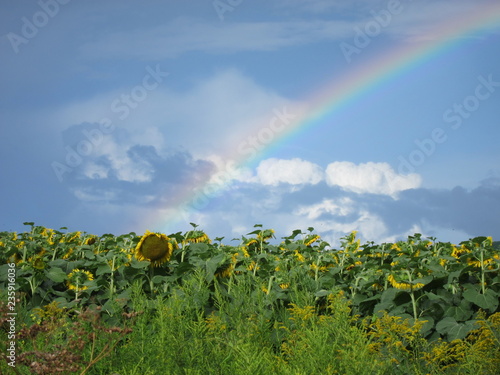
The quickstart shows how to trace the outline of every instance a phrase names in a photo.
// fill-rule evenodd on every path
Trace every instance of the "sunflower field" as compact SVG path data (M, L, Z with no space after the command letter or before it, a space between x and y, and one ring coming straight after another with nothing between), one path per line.
M173 234L153 233L97 236L83 232L68 232L66 228L55 230L25 222L31 228L22 233L0 232L0 373L29 374L312 374L500 374L500 245L490 237L478 237L454 244L416 234L396 243L361 243L354 231L342 238L339 248L333 248L310 228L277 240L274 231L255 224L253 231L225 245L224 238L211 239L193 223L192 230Z

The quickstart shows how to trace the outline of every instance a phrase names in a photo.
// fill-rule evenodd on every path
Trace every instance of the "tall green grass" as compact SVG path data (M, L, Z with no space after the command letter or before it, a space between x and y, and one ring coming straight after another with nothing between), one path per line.
M483 321L485 328L474 332L475 337L450 343L440 342L429 342L419 335L419 326L390 315L362 322L352 315L349 302L340 290L318 299L303 286L289 290L290 302L279 302L249 274L240 277L228 287L217 281L207 283L205 272L195 271L172 289L169 297L151 297L144 293L142 283L134 282L130 291L133 308L124 315L117 314L120 328L112 328L100 320L101 306L91 305L88 311L63 310L53 306L44 310L42 322L33 324L28 316L23 316L19 328L24 324L38 327L37 334L18 340L18 353L33 351L48 352L69 348L82 357L74 362L78 369L67 373L98 375L190 374L275 374L292 375L305 374L500 374L500 316ZM16 374L31 374L36 373L28 364L15 367ZM2 359L0 366L2 373L15 373ZM1 334L2 352L6 339L3 329ZM33 361L42 361L40 357L33 357Z

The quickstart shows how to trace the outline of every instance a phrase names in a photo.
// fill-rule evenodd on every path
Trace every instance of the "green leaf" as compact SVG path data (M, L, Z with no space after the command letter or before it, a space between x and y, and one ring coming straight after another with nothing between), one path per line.
M473 311L470 307L470 303L466 301L462 301L462 303L458 306L452 306L448 308L445 312L446 317L452 317L458 321L465 321L469 319L472 315Z
M206 261L205 265L206 271L206 280L207 282L211 282L217 269L225 259L226 255L226 254L222 253Z
M475 328L475 320L470 320L466 322L462 323L458 323L454 318L450 317L446 317L436 324L436 330L443 335L447 335L448 340L451 341L457 339L461 339L465 338L470 331Z
M107 264L103 264L99 266L98 265L96 272L96 276L99 276L103 274L111 273L111 267Z
M384 303L390 302L394 301L395 298L398 293L398 289L394 288L389 288L383 292L381 298L381 302Z
M448 278L448 284L452 284L457 280L458 280L462 272L462 269L455 271L449 273Z
M435 322L434 318L433 318L429 316L424 316L417 319L420 321L425 321L420 331L420 332L424 337L431 333L434 327Z
M430 283L433 279L434 277L431 275L429 275L422 278L419 278L412 281L412 285L413 284L421 283L426 285Z
M452 317L446 317L436 324L436 329L439 333L444 335L448 333L451 329L457 325L459 323Z
M0 266L0 282L3 282L7 281L8 277L8 269L10 268L9 264L4 264Z
M493 311L498 307L498 297L496 293L491 290L486 290L485 294L478 293L472 289L468 289L464 291L463 296L466 300L473 303L483 309Z
M443 299L442 297L431 292L426 292L425 295L430 301L440 300L444 300Z
M256 231L253 231L249 233L247 233L247 235L258 234L259 234L263 231L259 230L254 230Z
M86 259L93 260L95 259L95 255L93 251L91 250L84 250L83 253Z
M373 314L380 317L381 316L382 316L384 311L388 312L391 311L394 306L395 305L391 302L382 302L375 305L373 310Z
M150 262L148 261L139 261L134 258L131 262L131 267L134 268L139 269L148 267L150 264Z
M56 267L53 267L49 270L45 272L46 277L53 281L57 283L60 283L66 280L67 276L65 272L60 268Z
M152 278L153 285L154 284L159 284L168 280L168 277L166 276L157 275Z
M323 290L320 290L315 293L315 297L323 297L328 295L332 293L331 291L322 289Z
M475 327L475 321L468 321L464 323L459 323L455 326L451 328L451 329L448 333L448 340L452 341L458 339L464 339Z

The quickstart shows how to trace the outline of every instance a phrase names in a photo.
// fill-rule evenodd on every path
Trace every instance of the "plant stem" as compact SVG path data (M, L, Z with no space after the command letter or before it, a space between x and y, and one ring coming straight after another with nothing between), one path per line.
M414 318L416 321L418 316L417 313L417 307L413 289L413 285L411 286L410 295L412 302L413 312ZM407 272L410 284L411 284L412 280L411 274L410 271L406 270L406 272Z
M150 278L149 276L150 288L150 292L152 296L153 294L154 285L152 280L154 276L154 268L151 264L149 270Z
M274 278L274 276L271 276L268 283L267 292L266 294L269 295L271 289L272 281Z
M485 287L485 273L484 254L484 250L481 246L480 254L481 272L481 287L482 293L484 296L486 288Z
M319 265L321 261L322 256L320 255L317 260L315 270L315 281L319 280L318 279L319 269L320 266Z
M114 293L114 278L115 264L115 260L116 256L113 256L112 261L111 273L110 288L110 299L111 299Z

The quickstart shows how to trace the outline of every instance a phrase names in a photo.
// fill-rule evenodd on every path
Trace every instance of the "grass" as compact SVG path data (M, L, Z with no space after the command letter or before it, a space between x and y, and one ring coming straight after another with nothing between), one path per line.
M83 311L68 311L53 304L44 308L41 321L33 324L28 316L19 316L19 333L15 373L3 360L0 365L1 373L32 374L53 374L58 373L99 375L188 374L276 374L280 375L319 374L494 374L500 373L500 317L498 313L483 322L483 326L465 339L449 343L440 341L429 342L419 335L419 326L387 314L382 318L360 321L352 314L349 302L340 291L319 299L299 287L290 291L290 303L277 305L249 274L239 278L228 291L223 284L206 282L205 273L200 271L189 276L173 289L170 297L147 298L140 283L134 283L130 292L134 308L120 316L120 325L111 326L102 321L103 313L99 306L94 305ZM2 329L2 345L8 341Z

